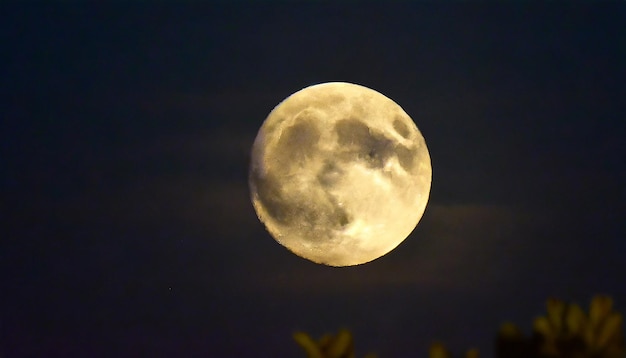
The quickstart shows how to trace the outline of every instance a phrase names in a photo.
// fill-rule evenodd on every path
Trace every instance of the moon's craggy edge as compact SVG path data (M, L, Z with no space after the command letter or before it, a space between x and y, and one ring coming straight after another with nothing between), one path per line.
M372 90L357 85L342 83L328 83L307 88L287 98L272 111L264 123L255 141L249 175L249 182L253 202L259 218L277 241L294 253L312 261L334 266L353 265L368 262L389 252L409 234L416 222L409 228L412 215L418 222L426 205L431 178L430 159L422 135L407 114L393 101ZM374 213L379 202L384 208L380 220L371 215L364 217L362 213ZM398 224L385 221L389 215L398 215ZM372 235L382 235L381 240L371 241Z

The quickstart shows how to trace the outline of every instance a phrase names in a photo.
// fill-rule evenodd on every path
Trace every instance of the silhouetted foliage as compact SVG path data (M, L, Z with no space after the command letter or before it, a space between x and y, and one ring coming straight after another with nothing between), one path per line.
M496 357L501 358L626 358L626 350L622 314L613 310L613 301L610 296L598 295L592 298L587 314L577 303L568 303L551 297L546 303L546 315L537 317L533 320L533 330L531 335L527 336L515 325L509 322L502 324L497 334L495 343ZM353 338L350 330L342 329L335 335L327 334L316 341L304 332L296 332L293 336L294 340L305 350L309 358L355 358ZM429 349L429 358L445 358L462 357L452 355L441 342L434 342ZM479 358L479 352L475 349L469 349L462 358ZM375 358L375 354L367 354L366 358Z
M530 337L526 337L513 325L509 323L502 326L496 340L496 357L509 358L509 357L548 358L625 358L626 350L624 343L623 318L622 314L613 310L613 301L611 297L603 295L597 295L591 301L588 314L578 305L574 303L567 304L562 300L551 298L546 301L546 315L535 318L533 325L533 331Z
M430 346L429 351L429 358L453 358L454 356L447 350L443 344L439 342L435 342ZM479 353L477 349L469 349L463 357L466 358L479 358Z
M307 334L302 332L296 332L293 336L294 340L306 351L308 358L355 358L353 339L351 332L346 329L342 329L336 335L326 334L316 341ZM364 356L367 358L375 358L377 356L371 353Z

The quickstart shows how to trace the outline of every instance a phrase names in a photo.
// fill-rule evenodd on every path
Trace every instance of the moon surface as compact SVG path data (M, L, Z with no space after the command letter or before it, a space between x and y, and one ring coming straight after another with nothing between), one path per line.
M413 231L423 214L428 200L431 184L432 171L429 153L422 135L408 114L395 102L378 92L363 86L341 82L328 82L307 87L288 97L272 110L261 127L253 144L249 176L251 199L257 214L275 240L297 255L317 263L332 266L346 266L362 264L383 256L395 248Z

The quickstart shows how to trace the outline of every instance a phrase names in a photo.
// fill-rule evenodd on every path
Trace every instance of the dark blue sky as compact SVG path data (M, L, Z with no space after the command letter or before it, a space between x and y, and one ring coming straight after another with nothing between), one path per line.
M622 312L626 306L626 140L626 7L623 2L536 5L420 2L389 5L342 4L218 5L132 4L113 6L64 2L0 5L1 56L0 61L0 177L2 228L0 246L0 356L95 357L126 356L187 357L296 356L301 353L290 336L298 328L317 335L346 326L355 332L357 352L377 351L381 357L424 357L431 340L444 340L455 352L477 345L487 358L499 323L509 319L527 328L551 295L586 304L594 293L612 294ZM409 238L391 253L367 265L345 268L327 268L296 257L273 240L256 217L248 197L247 172L251 142L269 111L288 95L310 84L344 80L373 88L398 102L420 127L429 148L433 166L433 187L424 218Z

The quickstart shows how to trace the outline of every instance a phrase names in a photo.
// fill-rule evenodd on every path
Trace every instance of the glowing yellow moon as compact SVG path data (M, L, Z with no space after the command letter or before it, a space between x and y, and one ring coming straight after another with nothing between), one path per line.
M432 172L430 157L423 137L413 121L398 104L377 91L355 84L339 82L330 82L307 87L289 96L271 111L260 129L253 145L249 176L249 183L252 202L258 216L274 239L296 254L317 263L333 266L346 266L366 263L388 253L400 244L414 229L424 212L430 192Z

